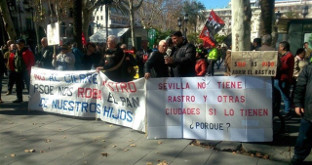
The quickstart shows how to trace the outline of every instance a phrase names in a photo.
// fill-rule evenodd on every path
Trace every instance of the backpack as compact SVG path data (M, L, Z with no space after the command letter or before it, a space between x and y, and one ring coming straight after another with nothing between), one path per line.
M14 58L14 62L15 72L22 72L26 70L26 66L22 56L22 52L16 52Z

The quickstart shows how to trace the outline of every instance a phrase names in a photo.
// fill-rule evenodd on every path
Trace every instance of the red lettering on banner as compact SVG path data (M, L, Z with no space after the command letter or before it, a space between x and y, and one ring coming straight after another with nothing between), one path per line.
M166 108L165 111L166 115L183 115L181 114L186 115L200 115L200 109L198 108Z
M138 91L137 90L136 86L134 82L119 82L107 81L103 81L102 84L102 86L108 87L112 92L130 93L134 93Z
M220 88L223 89L242 89L242 83L240 80L239 82L233 81L229 81L225 82L218 82L217 81L219 90Z
M158 85L158 89L161 90L165 90L170 89L168 90L177 89L190 89L189 83L187 81L185 84L181 83L159 83Z
M232 109L231 108L228 112L225 108L224 110L224 116L234 116L234 110Z
M45 80L45 77L40 75L34 74L35 81L36 80Z
M225 95L221 96L218 96L217 99L218 102L229 103L243 103L247 100L245 100L245 96L230 96Z
M90 88L78 88L78 95L77 97L85 98L98 99L102 99L102 94L101 90L100 90L93 88L94 89Z
M169 104L171 102L195 102L196 98L195 100L195 96L185 96L181 95L183 96L168 96L168 100Z
M210 108L208 111L208 115L211 116L215 116L216 114L216 109L214 108Z
M240 109L241 115L242 116L268 116L268 109Z

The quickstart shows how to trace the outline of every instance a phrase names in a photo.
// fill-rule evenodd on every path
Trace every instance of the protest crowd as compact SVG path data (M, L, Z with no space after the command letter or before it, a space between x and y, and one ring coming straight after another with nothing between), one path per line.
M23 102L22 92L25 87L29 92L31 67L34 66L47 69L66 71L77 70L95 70L98 72L103 72L110 80L118 82L125 82L144 77L147 81L149 78L166 77L179 77L214 76L214 70L219 69L221 65L225 65L224 76L231 76L231 47L225 45L217 44L214 46L206 46L201 43L192 44L184 37L180 31L176 31L165 39L159 41L156 49L149 49L147 41L142 41L142 49L137 51L133 48L128 50L126 45L122 43L118 43L117 37L113 35L108 36L107 43L103 44L104 49L100 49L100 47L94 43L90 42L84 45L83 51L78 49L75 42L65 42L59 45L56 51L48 45L46 36L41 39L41 47L33 50L29 47L24 39L19 39L15 41L8 40L6 45L1 46L0 65L1 69L0 80L0 93L3 85L8 85L5 95L9 95L13 94L13 86L15 85L17 99L12 103L19 103ZM305 114L302 120L302 125L296 146L295 155L292 160L293 164L300 164L309 153L312 145L311 132L311 110L304 111L304 107L309 107L311 100L310 93L305 94L311 85L310 83L312 67L310 66L312 51L305 42L302 48L298 48L295 54L290 53L290 44L285 41L280 42L276 50L271 45L272 39L270 35L265 35L261 38L256 38L252 44L250 51L278 51L278 63L276 76L272 77L273 91L273 115L279 117L283 122L295 115L293 109L299 116ZM2 84L2 80L5 75L8 80L8 84ZM284 109L280 111L280 107L282 102L284 103ZM6 101L0 98L0 103L5 103ZM308 143L306 140L306 135L310 139Z

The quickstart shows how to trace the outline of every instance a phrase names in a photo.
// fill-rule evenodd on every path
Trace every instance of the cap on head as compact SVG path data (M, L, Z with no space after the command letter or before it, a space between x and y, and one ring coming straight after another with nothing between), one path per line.
M183 36L181 32L182 31L177 31L171 34L171 38L172 36L181 37Z

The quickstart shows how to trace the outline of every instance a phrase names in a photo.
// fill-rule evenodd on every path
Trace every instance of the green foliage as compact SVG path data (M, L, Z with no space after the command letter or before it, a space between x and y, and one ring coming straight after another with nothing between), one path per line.
M202 41L199 37L199 33L192 33L188 35L187 34L187 38L188 42L193 43L191 44L203 43L203 39Z
M157 31L156 34L157 32L156 37L157 35L155 43L154 44L160 43L159 42L159 41L167 39L167 38L174 32L170 30L164 31L163 32L157 29L155 30Z
M215 36L214 37L217 43L221 43L225 40L227 36L223 35L215 34Z
M198 2L194 0L186 0L188 1L184 1L184 4L183 8L184 14L188 14L188 22L192 25L193 25L194 31L195 33L197 26L198 19L201 20L206 20L204 12L200 12L204 10L205 10L205 6L200 2Z

